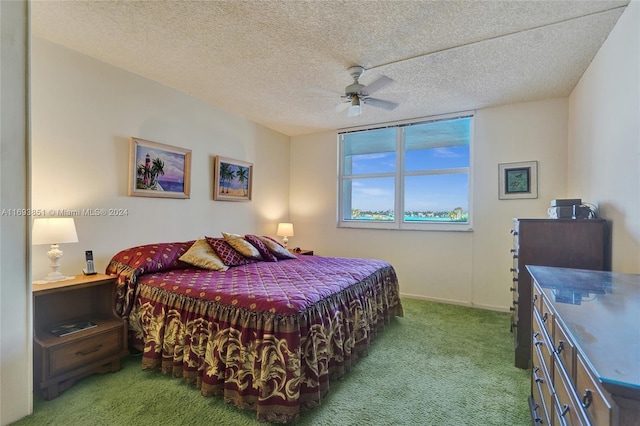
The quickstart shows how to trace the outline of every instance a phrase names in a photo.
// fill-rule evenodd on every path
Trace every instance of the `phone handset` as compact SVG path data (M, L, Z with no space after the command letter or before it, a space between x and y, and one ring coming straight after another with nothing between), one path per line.
M87 250L86 252L85 250L86 267L83 271L85 275L92 275L96 274L95 268L94 267L93 254L91 250Z

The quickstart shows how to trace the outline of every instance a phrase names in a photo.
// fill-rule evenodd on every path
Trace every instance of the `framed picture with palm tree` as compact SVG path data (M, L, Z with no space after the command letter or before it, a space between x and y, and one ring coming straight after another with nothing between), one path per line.
M251 201L252 192L253 164L218 156L216 156L214 170L214 192L213 196L214 200L231 201Z
M181 148L132 137L130 141L130 159L128 195L134 196L189 199L190 193L191 150Z

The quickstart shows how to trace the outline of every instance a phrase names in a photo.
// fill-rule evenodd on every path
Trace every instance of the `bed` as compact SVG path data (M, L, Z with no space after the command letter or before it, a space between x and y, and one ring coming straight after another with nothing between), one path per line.
M237 407L256 411L258 421L284 423L296 420L301 412L317 406L328 391L330 381L344 376L359 358L367 354L370 343L392 318L403 315L395 269L383 260L290 255L267 260L265 252L262 260L243 257L247 262L211 270L182 261L204 240L192 241L151 244L129 248L114 255L107 268L107 273L117 275L116 310L129 323L129 345L142 353L142 368L159 370L195 384L204 396L219 396Z

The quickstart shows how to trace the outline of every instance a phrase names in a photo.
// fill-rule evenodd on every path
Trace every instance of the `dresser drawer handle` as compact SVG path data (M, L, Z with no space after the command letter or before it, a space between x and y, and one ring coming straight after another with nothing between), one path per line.
M545 343L541 340L536 339L540 336L540 334L539 332L535 332L533 335L533 340L534 346L539 346L544 344Z
M568 404L564 404L563 407L562 412L560 414L561 417L564 417L570 409L570 406Z
M539 383L544 383L544 380L538 376L537 372L539 371L539 367L536 367L533 371L534 382Z
M98 352L103 345L102 344L98 344L94 349L86 351L79 351L74 354L76 355L80 355L84 356L94 352Z
M562 340L560 340L556 352L559 355L564 349L564 343L566 343Z
M535 417L534 420L535 423L543 423L542 419L538 416L537 411L540 406L539 406L536 402L533 409Z
M548 314L549 313L545 312L542 318L542 320L545 324L548 318Z
M585 393L582 398L582 404L583 408L587 409L591 405L592 401L592 393L590 389L586 389L585 392Z

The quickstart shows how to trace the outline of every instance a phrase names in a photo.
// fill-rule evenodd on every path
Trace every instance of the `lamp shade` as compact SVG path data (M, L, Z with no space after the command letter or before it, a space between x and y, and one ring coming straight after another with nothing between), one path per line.
M36 218L34 221L32 231L32 244L36 245L43 244L54 244L78 242L78 238L73 218Z
M292 236L294 236L293 224L291 223L279 223L278 225L277 232L277 236L287 237Z

